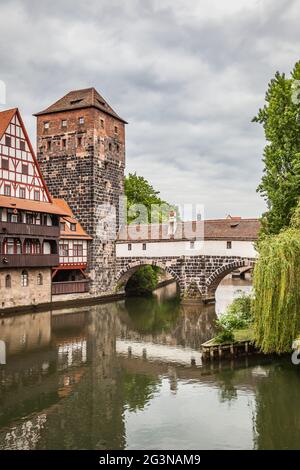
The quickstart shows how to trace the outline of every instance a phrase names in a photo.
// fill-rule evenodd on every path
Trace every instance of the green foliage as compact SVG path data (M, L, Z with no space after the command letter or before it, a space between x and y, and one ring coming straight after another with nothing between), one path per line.
M151 293L157 286L159 278L159 274L160 270L158 267L154 266L147 265L145 266L141 266L131 277L128 281L126 287L126 291L131 294L138 295L146 295Z
M246 295L245 293L241 293L238 297L234 299L232 303L228 307L225 313L216 321L216 325L218 329L218 333L216 337L218 342L227 342L234 341L234 330L248 328L252 323L251 302L252 300L250 295Z
M276 234L284 227L288 226L294 209L297 205L300 193L300 105L295 103L294 80L300 80L300 61L295 66L290 78L286 78L284 74L276 73L274 78L269 83L265 98L266 103L252 120L263 125L265 136L268 142L264 149L263 157L264 167L264 173L258 190L267 202L268 210L262 217L262 224L261 235Z
M265 353L282 353L291 351L292 342L300 331L300 249L300 233L298 229L290 228L277 235L267 237L260 242L259 255L254 271L254 286L255 298L253 304L253 313L256 345Z
M125 194L127 198L128 223L139 223L162 222L167 221L171 210L175 210L178 213L175 206L171 205L159 197L160 192L154 189L150 183L142 176L137 176L136 173L130 174L125 178ZM151 215L151 208L152 210L152 218Z

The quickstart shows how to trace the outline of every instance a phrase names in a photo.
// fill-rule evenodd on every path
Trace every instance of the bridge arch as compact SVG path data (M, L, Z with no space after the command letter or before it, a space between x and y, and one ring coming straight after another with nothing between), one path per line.
M214 294L218 286L224 277L239 268L246 267L249 269L254 266L254 260L244 259L241 258L228 263L226 263L217 268L205 281L207 292Z
M182 283L180 278L178 274L169 266L159 261L148 259L150 260L141 259L141 260L130 263L124 268L118 272L116 278L116 282L117 290L121 290L124 289L127 283L130 278L140 267L145 266L156 266L160 268L164 271L171 275L173 279L177 282L178 287L181 294L182 288Z

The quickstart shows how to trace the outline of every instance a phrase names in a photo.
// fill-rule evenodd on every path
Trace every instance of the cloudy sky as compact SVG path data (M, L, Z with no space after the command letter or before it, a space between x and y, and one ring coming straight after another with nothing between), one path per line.
M262 171L261 155L264 143L263 132L259 125L251 123L251 119L263 102L267 83L277 70L288 73L299 58L300 22L300 8L295 0L87 0L0 0L0 79L6 83L7 91L6 105L0 108L19 106L32 139L35 144L35 120L31 114L44 108L72 89L95 86L121 116L130 122L127 128L127 172L135 171L150 180L167 201L177 203L200 203L205 205L206 217L222 217L227 214L257 217L264 209L264 204L256 190Z

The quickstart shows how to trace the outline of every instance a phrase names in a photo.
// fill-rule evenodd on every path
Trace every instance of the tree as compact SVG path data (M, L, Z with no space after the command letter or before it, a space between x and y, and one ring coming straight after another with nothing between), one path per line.
M300 194L300 105L299 94L300 66L300 60L295 66L291 74L291 78L286 78L285 74L276 73L274 78L269 83L265 98L266 104L259 111L257 115L253 118L253 122L257 122L263 125L265 136L268 142L263 151L264 172L261 182L257 190L266 200L268 209L262 218L262 235L279 233L282 228L288 226L294 209L297 204Z
M254 269L254 294L253 310L255 337L257 346L265 353L282 353L291 351L293 341L300 332L300 317L299 313L300 297L300 233L299 228L289 228L280 232L280 234L266 237L259 243L259 256Z
M168 203L159 197L160 192L154 189L152 185L143 177L136 174L129 174L125 179L125 194L127 198L128 223L151 223L151 209L155 205L160 207L160 209L154 210L157 222L163 222L167 221L171 210L176 210L175 206ZM140 206L145 206L145 212Z

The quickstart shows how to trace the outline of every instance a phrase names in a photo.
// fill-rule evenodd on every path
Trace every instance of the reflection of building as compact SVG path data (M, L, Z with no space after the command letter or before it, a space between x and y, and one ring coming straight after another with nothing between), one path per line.
M65 214L52 200L41 173L29 139L18 109L0 112L0 295L2 308L42 303L51 301L51 267L58 265L59 216Z

